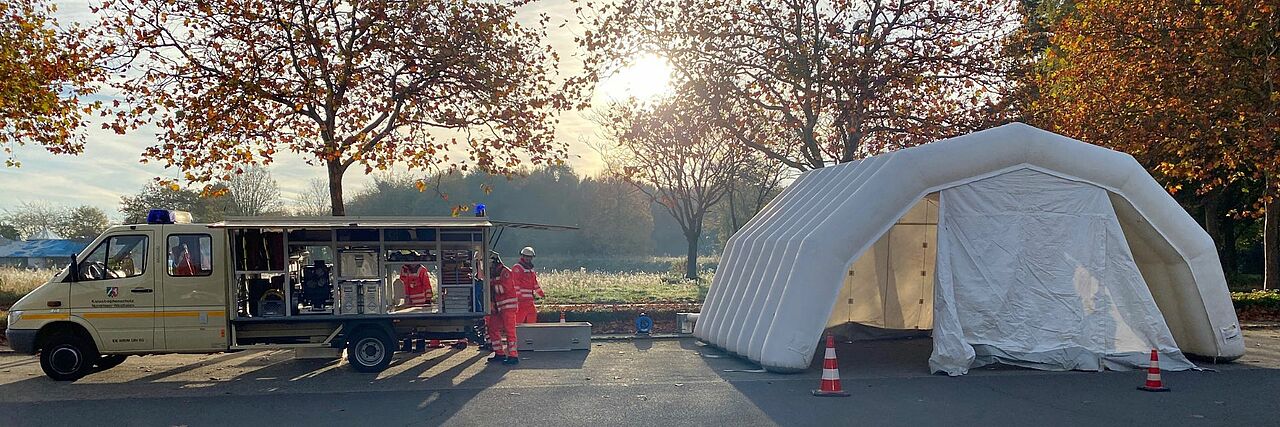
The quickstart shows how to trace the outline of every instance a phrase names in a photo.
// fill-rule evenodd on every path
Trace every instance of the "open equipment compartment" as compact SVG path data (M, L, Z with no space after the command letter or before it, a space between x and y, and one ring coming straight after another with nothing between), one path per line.
M432 218L362 217L266 218L231 218L210 227L225 228L232 243L233 272L229 291L236 307L230 312L232 345L239 348L267 345L325 346L342 341L343 327L370 322L390 324L395 336L406 334L442 338L461 338L492 308L481 270L492 224L484 218ZM297 322L305 322L307 327L298 327Z

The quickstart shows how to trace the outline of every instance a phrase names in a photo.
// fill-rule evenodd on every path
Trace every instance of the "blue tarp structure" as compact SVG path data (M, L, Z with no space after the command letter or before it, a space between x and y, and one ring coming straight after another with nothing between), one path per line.
M87 243L75 240L61 239L14 241L0 244L0 266L24 267L29 268L48 268L61 266L69 262L69 258L78 253L86 247Z

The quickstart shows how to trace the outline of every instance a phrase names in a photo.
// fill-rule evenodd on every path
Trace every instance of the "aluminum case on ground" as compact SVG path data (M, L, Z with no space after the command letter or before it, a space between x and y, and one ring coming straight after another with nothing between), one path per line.
M531 323L517 325L517 336L519 340L518 350L523 351L555 351L590 350L591 322L570 322L556 323Z

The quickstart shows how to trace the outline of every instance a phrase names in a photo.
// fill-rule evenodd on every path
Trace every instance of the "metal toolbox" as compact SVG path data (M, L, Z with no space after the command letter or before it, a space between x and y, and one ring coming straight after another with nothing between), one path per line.
M362 284L362 295L363 297L361 314L386 314L385 306L383 302L383 289L382 282L378 281L367 281Z
M337 309L339 314L345 315L358 314L360 306L359 303L359 295L360 285L359 281L352 281L344 280L339 282L339 291Z
M338 265L339 277L344 278L356 278L367 279L379 277L378 262L378 257L376 252L364 250L349 250L339 252L339 261Z
M591 323L587 322L566 322L564 323L530 323L517 325L518 351L553 351L590 350Z
M467 313L471 312L473 299L472 294L473 287L469 286L441 286L442 297L441 298L441 307L443 312L448 313Z
M361 280L340 280L338 287L339 292L337 308L337 314L345 315L360 314L385 314L383 302L382 281L363 279Z

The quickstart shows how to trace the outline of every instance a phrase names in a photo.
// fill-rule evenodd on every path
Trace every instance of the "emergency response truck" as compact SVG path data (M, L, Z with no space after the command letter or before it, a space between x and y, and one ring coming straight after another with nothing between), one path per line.
M548 229L548 225L490 222L479 208L476 217L329 217L231 218L215 224L192 224L187 213L153 209L146 224L114 226L103 233L58 275L17 302L9 313L7 335L15 351L38 355L43 371L54 380L71 380L120 364L127 356L169 353L210 353L251 349L345 348L349 363L359 372L379 372L389 365L394 351L410 345L410 340L470 338L479 343L480 319L493 308L484 274L492 230L508 226Z

